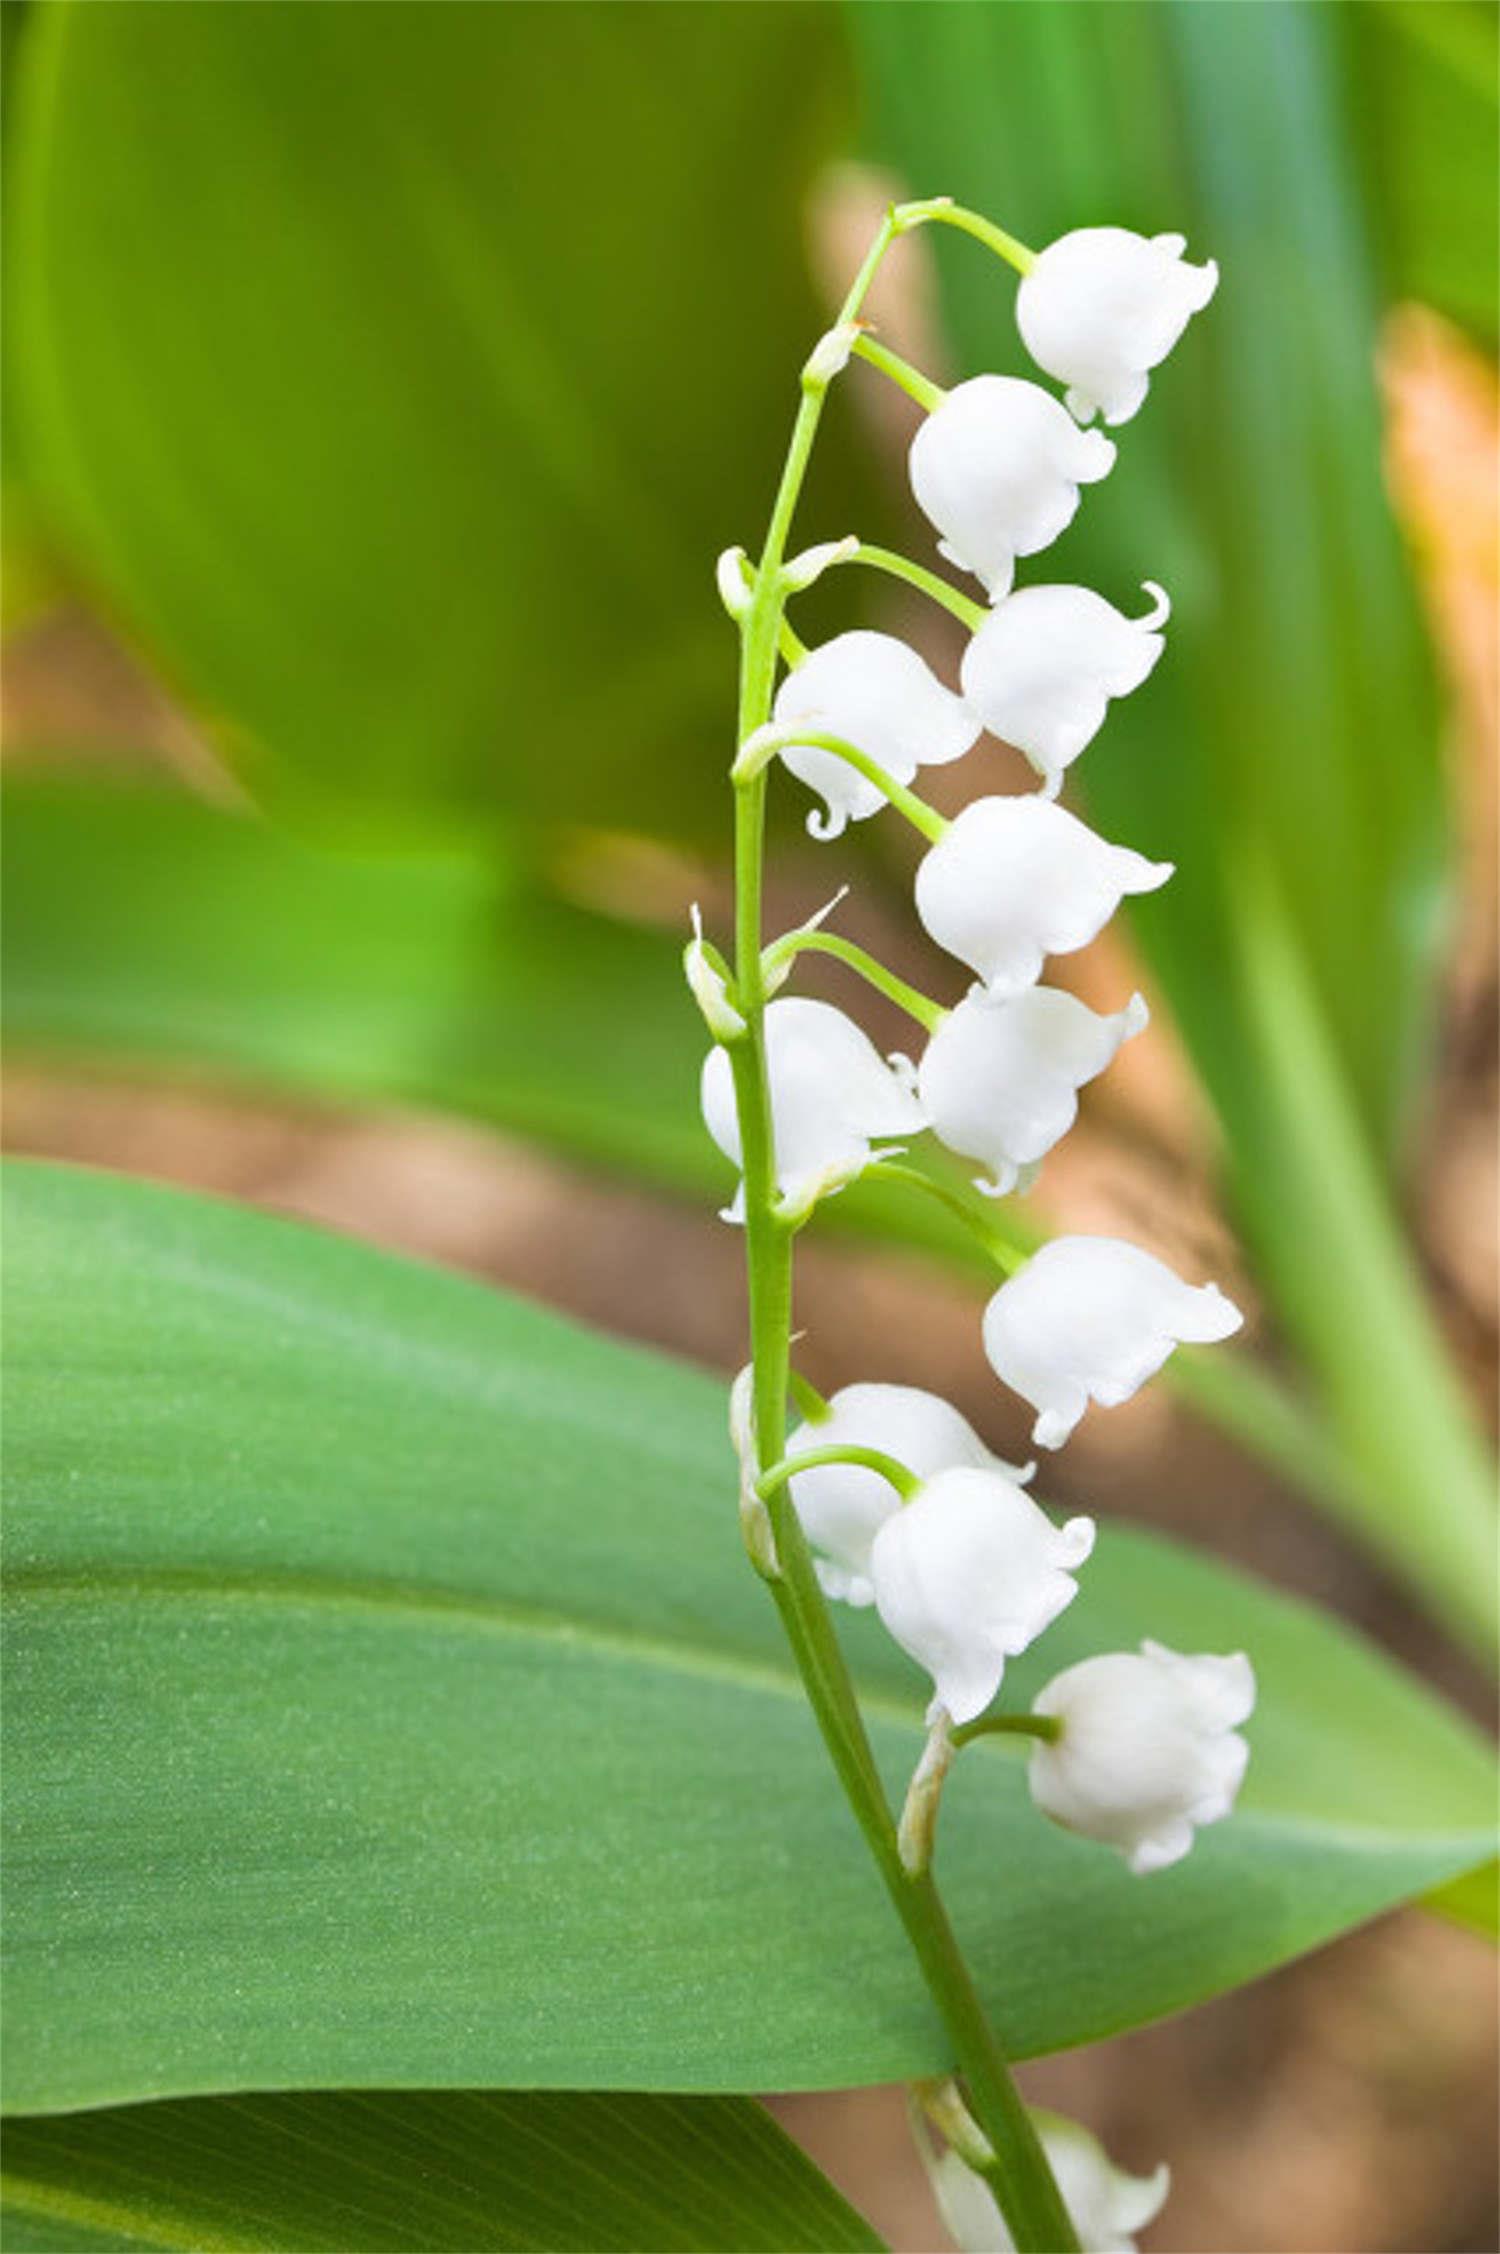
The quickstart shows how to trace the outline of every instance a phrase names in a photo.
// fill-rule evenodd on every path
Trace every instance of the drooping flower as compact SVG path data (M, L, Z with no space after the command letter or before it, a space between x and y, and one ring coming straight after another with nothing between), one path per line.
M1054 1677L1034 1700L1034 1712L1061 1720L1062 1734L1055 1741L1037 1741L1029 1766L1030 1789L1038 1806L1058 1824L1119 1849L1131 1870L1140 1875L1166 1867L1189 1853L1195 1829L1228 1816L1245 1773L1249 1748L1236 1729L1253 1711L1257 1687L1246 1655L1182 1655L1147 1640L1137 1654L1115 1653L1085 1660Z
M1099 413L1113 426L1132 418L1146 396L1150 372L1169 354L1193 314L1206 305L1217 287L1218 267L1212 260L1198 267L1184 261L1185 237L1171 233L1148 238L1116 226L1071 231L1043 250L1019 286L1016 317L1025 346L1039 366L1067 385L1067 406L1082 423Z
M774 725L782 727L804 721L821 732L838 735L866 753L898 781L909 784L920 765L946 764L968 752L980 732L979 722L957 695L945 688L914 650L891 635L865 630L846 632L813 650L781 683L774 702ZM880 788L836 755L815 745L793 745L779 754L788 769L824 799L827 811L810 815L807 828L820 841L837 837L849 821L869 817L887 804Z
M919 1103L857 1025L834 1006L801 996L774 999L765 1010L764 1029L778 1189L794 1205L842 1186L868 1163L872 1141L916 1132L923 1124ZM715 1047L704 1063L701 1086L702 1114L709 1133L723 1153L737 1164L743 1162L730 1059L723 1047ZM743 1184L724 1218L743 1220Z
M792 1458L813 1448L854 1445L882 1450L924 1480L954 1467L996 1469L1014 1479L1023 1480L1034 1466L1021 1470L994 1456L960 1412L941 1397L915 1387L867 1382L848 1385L830 1397L828 1417L800 1425L789 1438L785 1453ZM878 1472L858 1464L819 1465L790 1479L790 1493L803 1527L819 1555L814 1563L826 1594L866 1607L875 1601L869 1552L878 1529L901 1505L895 1490Z
M995 1293L985 1312L983 1332L985 1352L999 1377L1039 1411L1032 1435L1037 1445L1056 1448L1069 1437L1091 1399L1107 1407L1124 1403L1164 1364L1178 1342L1210 1343L1229 1337L1242 1325L1241 1313L1216 1285L1189 1286L1159 1259L1130 1243L1110 1237L1070 1236L1053 1239Z
M1115 2168L1099 2142L1080 2124L1034 2108L1033 2121L1084 2254L1135 2254L1135 2233L1154 2219L1165 2203L1170 2187L1169 2171L1164 2163L1149 2177L1137 2178ZM927 2164L943 2222L963 2254L1014 2254L1014 2244L992 2191L982 2177L951 2149Z
M1107 843L1069 812L1038 794L978 798L961 811L919 864L914 888L918 916L934 941L973 969L997 999L1005 999L1036 983L1047 955L1074 952L1094 940L1126 895L1157 889L1173 875L1172 863L1151 861L1133 850Z
M1034 383L996 375L983 375L958 384L923 422L910 448L909 468L914 498L940 534L940 553L981 580L993 601L1009 593L1016 557L1035 554L1056 539L1077 512L1080 485L1104 478L1115 460L1115 446L1099 432L1082 432L1058 401Z
M1105 1069L1124 1042L1147 1025L1149 1012L1139 993L1119 1012L1102 1016L1063 990L1034 986L1003 1001L977 989L947 1015L929 1041L918 1068L917 1088L928 1123L946 1147L987 1165L992 1179L975 1181L984 1194L999 1196L1031 1183L1038 1163L1077 1119L1077 1090Z
M872 1545L870 1576L880 1617L895 1640L933 1676L933 1713L940 1706L958 1723L975 1718L990 1703L1001 1683L1006 1659L1026 1649L1077 1594L1071 1574L1089 1556L1096 1535L1093 1520L1078 1516L1057 1529L1014 1479L995 1469L955 1468L938 1473L878 1528Z
M1164 592L1148 581L1146 588L1157 599L1149 613L1132 620L1090 589L1068 584L1032 585L1004 598L971 638L961 664L964 696L992 734L1020 749L1042 778L1045 797L1056 797L1065 770L1099 731L1109 701L1141 686L1165 647L1160 628L1171 610Z

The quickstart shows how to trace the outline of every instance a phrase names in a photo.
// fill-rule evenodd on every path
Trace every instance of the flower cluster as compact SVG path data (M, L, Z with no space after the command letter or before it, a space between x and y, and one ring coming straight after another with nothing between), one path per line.
M962 999L942 1007L816 920L760 949L747 978L742 917L735 970L695 930L687 972L713 1037L700 1092L709 1135L745 1177L724 1218L749 1228L753 1305L758 1249L786 1243L823 1201L926 1135L970 1164L984 1199L1025 1191L1077 1115L1079 1093L1148 1022L1140 994L1101 1014L1043 978L1048 959L1087 947L1127 897L1159 889L1173 867L1103 838L1056 802L1067 773L1103 724L1110 701L1140 689L1161 657L1170 604L1154 584L1138 617L1077 584L1015 585L1016 564L1049 546L1116 462L1116 444L1088 422L1129 420L1159 363L1216 286L1216 269L1184 262L1182 238L1095 227L1019 257L1018 327L1035 362L1067 387L1064 401L1033 381L985 373L943 392L845 319L812 354L802 383L819 394L857 352L896 378L927 410L909 454L910 485L946 559L981 582L984 605L929 571L847 538L783 562L774 531L762 567L780 600L837 564L869 561L927 589L969 626L955 691L891 634L847 631L809 650L771 613L789 668L773 691L776 639L765 639L764 696L749 716L733 772L738 791L757 790L776 761L816 798L807 827L822 842L892 806L929 841L914 879L914 909L929 938L974 976ZM955 1753L980 1733L1009 1731L1028 1741L1031 1797L1060 1826L1114 1848L1133 1873L1157 1871L1188 1853L1196 1828L1228 1815L1245 1769L1254 1678L1243 1654L1182 1656L1157 1643L1086 1659L1053 1677L1025 1714L989 1714L1007 1669L1072 1602L1096 1539L1091 1517L1056 1523L1026 1489L1034 1468L1000 1461L952 1404L914 1387L859 1382L823 1402L789 1366L783 1330L769 1411L761 1358L735 1393L747 1536L761 1570L778 1573L764 1504L784 1488L826 1597L874 1612L932 1681L928 1743L901 1821L900 1854L909 1871L925 1870L943 1777ZM1226 1339L1242 1318L1214 1284L1189 1284L1147 1251L1109 1236L1062 1236L1007 1273L982 1316L983 1350L998 1377L1033 1408L1036 1448L1060 1447L1090 1407L1125 1403L1182 1343ZM781 992L798 952L823 948L903 1006L926 1035L917 1057L887 1057L833 1004ZM1058 2129L1053 2157L1087 2245L1120 2246L1164 2197L1164 2182L1129 2183ZM1040 781L1034 794L980 796L946 821L913 790L924 768L961 761L986 732L1021 750ZM983 2182L951 2153L950 2201L980 2215L974 2244L1009 2244ZM736 549L719 560L720 593L752 641L761 576ZM781 1432L787 1383L804 1411L775 1464L758 1447L751 1396ZM918 1166L900 1176L964 1210L993 1250L987 1211Z

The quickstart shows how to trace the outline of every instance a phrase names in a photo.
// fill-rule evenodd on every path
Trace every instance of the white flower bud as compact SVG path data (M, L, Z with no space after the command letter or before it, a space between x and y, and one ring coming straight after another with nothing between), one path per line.
M1060 1614L1077 1592L1071 1572L1089 1556L1096 1535L1093 1520L1079 1516L1057 1529L1015 1481L996 1470L956 1468L938 1473L878 1528L871 1550L871 1578L880 1619L896 1641L933 1676L935 1691L929 1721L943 1707L957 1724L974 1719L989 1705L1000 1685L1006 1659L1021 1652Z
M1165 640L1159 630L1170 610L1163 591L1148 582L1146 590L1158 599L1140 620L1130 619L1090 589L1064 584L1030 586L1001 601L969 642L962 663L963 694L990 733L1020 749L1042 778L1046 797L1056 797L1065 770L1094 737L1103 722L1109 700L1130 693L1147 678L1161 655Z
M742 546L734 546L722 551L717 560L715 570L716 583L721 602L731 618L738 621L748 613L753 597L751 580L753 575L746 552Z
M972 968L999 1000L1035 984L1047 955L1073 952L1094 940L1126 894L1148 893L1166 882L1173 872L1171 863L1150 861L1134 851L1107 843L1071 814L1038 795L978 798L961 811L918 866L914 891L919 918L935 942Z
M828 1418L798 1426L787 1443L787 1456L834 1445L871 1447L890 1455L922 1479L955 1467L995 1469L1018 1481L1029 1477L1034 1467L1016 1468L995 1457L958 1410L938 1396L914 1387L867 1382L848 1385L830 1397ZM869 1550L880 1527L902 1504L889 1482L871 1468L852 1464L819 1465L790 1479L790 1493L805 1532L818 1553L816 1567L824 1592L858 1607L874 1603Z
M1156 2218L1168 2196L1171 2178L1164 2163L1149 2178L1137 2178L1115 2168L1097 2140L1077 2123L1039 2110L1032 2112L1036 2129L1084 2254L1135 2254L1134 2233ZM928 2166L942 2220L963 2254L1014 2254L1014 2244L990 2186L951 2149Z
M1189 1853L1195 1828L1228 1816L1245 1773L1249 1748L1235 1730L1253 1710L1257 1688L1245 1654L1183 1656L1147 1640L1138 1654L1116 1653L1093 1658L1065 1670L1045 1686L1033 1703L1036 1714L1059 1718L1063 1730L1056 1741L1037 1741L1028 1766L1032 1794L1039 1808L1060 1825L1119 1849L1132 1872L1143 1874L1166 1867Z
M943 686L915 651L895 637L869 630L853 630L813 650L781 683L774 702L774 723L780 729L805 720L818 731L839 736L867 754L900 783L910 783L920 765L945 764L968 752L980 733L979 723L960 698ZM790 771L826 800L827 816L810 815L808 829L820 841L839 836L848 820L868 818L887 804L881 789L835 755L815 746L791 746L779 754Z
M838 539L816 544L786 561L782 568L782 583L793 592L801 592L813 585L829 568L852 559L859 549L859 535L851 534Z
M1167 356L1194 313L1207 304L1218 284L1218 266L1212 261L1197 267L1183 261L1185 237L1173 233L1147 238L1118 227L1080 229L1061 237L1041 253L1018 287L1017 322L1026 347L1039 366L1068 386L1067 407L1084 423L1099 411L1112 426L1132 418L1146 396L1149 372Z
M985 1163L994 1179L975 1182L985 1194L998 1196L1029 1185L1039 1161L1073 1125L1078 1112L1077 1089L1106 1069L1122 1044L1148 1023L1147 1005L1138 993L1121 1012L1102 1016L1066 992L1037 985L1004 1001L978 989L947 1015L929 1041L918 1070L918 1091L929 1126L950 1150Z
M939 550L951 561L981 579L992 600L1004 596L1011 586L1015 558L1043 550L1065 529L1077 510L1080 485L1105 477L1115 460L1115 446L1099 432L1082 433L1060 403L1034 383L996 375L984 375L957 385L921 425L910 448L909 471L915 499L941 536Z
M864 1168L873 1140L916 1132L923 1123L919 1105L858 1026L834 1006L800 996L773 1000L765 1010L765 1042L778 1186L783 1197L796 1205L843 1186ZM742 1155L730 1060L723 1048L713 1049L704 1064L701 1086L702 1113L709 1133L724 1154L739 1165ZM743 1184L724 1218L743 1220Z
M746 1021L729 1000L725 981L709 960L703 938L701 913L696 903L690 909L693 936L684 950L684 971L687 983L709 1030L717 1041L731 1041L740 1038L746 1031Z
M1056 1448L1068 1438L1092 1399L1105 1406L1123 1404L1162 1366L1178 1342L1208 1343L1223 1340L1241 1327L1242 1314L1215 1285L1188 1286L1162 1261L1126 1241L1106 1237L1066 1236L1051 1241L997 1291L984 1313L984 1350L999 1377L1039 1411L1032 1435L1037 1445Z

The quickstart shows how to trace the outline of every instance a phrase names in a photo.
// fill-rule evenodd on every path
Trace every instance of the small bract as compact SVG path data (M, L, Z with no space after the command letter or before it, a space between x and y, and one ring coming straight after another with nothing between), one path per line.
M899 782L909 783L920 765L945 764L967 753L981 732L978 720L957 695L945 688L914 650L892 635L855 629L812 650L781 683L774 702L774 722L779 728L802 721L845 739L870 756ZM887 803L879 787L833 753L816 746L794 745L779 753L788 769L824 799L827 813L809 815L808 830L821 841L838 837L850 820L867 819Z
M1115 460L1115 446L1099 432L1082 432L1057 399L1033 383L997 375L983 375L957 385L921 425L910 448L909 469L914 498L940 535L939 549L950 561L979 577L993 601L1009 593L1016 558L1037 553L1059 536L1077 511L1080 485L1104 478Z
M1171 351L1193 314L1207 304L1218 284L1218 266L1212 261L1198 267L1184 261L1185 236L1168 233L1149 238L1115 226L1077 230L1058 239L1039 255L1019 286L1016 317L1025 346L1039 366L1067 385L1067 406L1083 423L1099 412L1109 424L1120 424L1134 415L1147 394L1149 374Z
M834 1006L801 996L773 1000L765 1010L764 1031L778 1185L783 1198L796 1205L842 1186L868 1163L872 1141L916 1132L923 1123L919 1104L857 1025ZM726 1050L716 1046L705 1061L701 1085L702 1114L709 1133L723 1153L739 1165L742 1153L731 1067ZM743 1184L723 1217L743 1221Z
M1245 1773L1249 1748L1236 1731L1253 1710L1257 1687L1245 1654L1185 1656L1147 1640L1138 1654L1116 1653L1089 1659L1061 1672L1036 1696L1034 1712L1060 1719L1063 1733L1053 1742L1038 1741L1030 1759L1029 1780L1035 1803L1058 1824L1118 1849L1132 1871L1140 1875L1166 1867L1189 1853L1195 1829L1228 1816Z
M1149 2178L1136 2178L1114 2167L1099 2142L1079 2124L1036 2109L1032 2118L1084 2254L1135 2254L1135 2234L1159 2214L1170 2191L1170 2174L1164 2163ZM951 2149L928 2167L943 2221L963 2254L1014 2254L1014 2244L989 2185Z
M1171 610L1164 592L1148 581L1146 590L1157 598L1151 610L1137 620L1129 618L1090 589L1067 584L1033 585L1000 601L969 642L961 665L964 696L992 734L1020 749L1042 778L1045 796L1056 797L1065 771L1100 730L1110 700L1130 693L1146 680L1165 648L1160 628Z
M1031 1474L996 1458L960 1412L941 1397L915 1387L867 1382L848 1385L831 1396L828 1417L800 1425L788 1440L786 1454L792 1458L812 1448L855 1445L885 1451L923 1480L954 1467L997 1469L1018 1480ZM851 1464L819 1465L790 1479L790 1493L808 1539L820 1554L814 1562L825 1593L859 1607L875 1601L869 1553L878 1529L901 1505L893 1486L872 1468Z
M960 1468L938 1473L879 1527L871 1549L871 1577L880 1618L894 1639L932 1675L935 1691L930 1720L941 1707L958 1723L975 1718L989 1705L1001 1683L1006 1659L1024 1650L1078 1593L1072 1573L1091 1553L1096 1533L1093 1520L1078 1516L1057 1529L1015 1480L996 1470Z
M1124 1403L1161 1367L1179 1342L1219 1342L1240 1328L1243 1316L1216 1285L1188 1286L1162 1261L1129 1242L1109 1237L1070 1236L1053 1239L995 1293L985 1312L983 1330L985 1351L998 1376L1039 1411L1032 1433L1037 1445L1056 1448L1069 1437L1091 1399L1107 1407Z
M1135 851L1106 842L1073 815L1038 794L979 798L959 813L917 868L915 895L919 918L934 941L973 969L997 999L1005 999L1036 983L1047 955L1073 952L1093 941L1125 897L1155 890L1173 875L1172 863L1151 861Z
M927 1122L947 1148L987 1165L991 1179L976 1178L976 1186L987 1195L999 1196L1029 1185L1042 1158L1072 1126L1078 1112L1077 1090L1107 1067L1123 1043L1147 1025L1149 1012L1139 993L1119 1012L1102 1016L1065 991L1037 986L1002 1001L978 989L948 1014L929 1041L918 1068L917 1087Z

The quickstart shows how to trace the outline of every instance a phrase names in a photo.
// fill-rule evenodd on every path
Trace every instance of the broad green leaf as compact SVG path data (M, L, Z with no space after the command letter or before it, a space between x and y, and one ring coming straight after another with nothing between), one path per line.
M759 2106L740 2098L446 2091L397 2093L324 2092L202 2099L7 2123L1 2184L9 2254L90 2254L95 2247L251 2249L408 2254L427 2249L515 2249L521 2254L727 2250L870 2249L881 2243Z
M98 1175L22 1165L9 1170L9 1587L7 2103L28 2112L251 2087L568 2086L718 2090L852 2085L942 2070L946 2049L789 1668L766 1594L741 1557L721 1384L462 1281L264 1216ZM1478 1864L1492 1852L1490 1759L1469 1728L1349 1633L1254 1582L1158 1540L1107 1526L1076 1603L1007 1687L1021 1701L1058 1665L1153 1634L1183 1649L1246 1647L1262 1683L1244 1804L1180 1866L1148 1882L1034 1814L1019 1765L992 1741L959 1765L945 1812L940 1873L980 1979L1018 2056L1092 2039L1200 2001ZM922 1745L923 1680L866 1615L847 1626L881 1762L895 1792Z
M1142 906L1136 924L1220 1116L1235 1207L1277 1310L1321 1391L1360 1487L1338 1503L1357 1530L1483 1652L1495 1650L1493 1481L1401 1240L1390 1191L1391 1156L1422 1080L1448 878L1438 729L1416 604L1382 487L1371 225L1354 150L1341 10L1289 0L1251 6L915 8L851 1L870 98L869 145L923 192L950 191L1036 244L1100 220L1188 233L1190 252L1222 261L1222 285L1119 436L1120 461L1034 578L1080 579L1123 601L1142 577L1160 578L1176 601L1165 660L1144 690L1117 704L1077 776L1105 833L1178 864L1174 882ZM1008 275L967 242L940 245L958 365L1026 372Z
M14 780L3 797L5 1033L11 1051L109 1070L135 1068L338 1100L433 1105L511 1130L708 1205L722 1199L729 1176L698 1124L696 1088L704 1037L681 982L679 950L670 938L566 907L501 857L452 849L423 857L321 849L162 790L90 786ZM1295 1395L1237 1350L1174 1358L1167 1377L1190 1403L1308 1493L1339 1495L1348 1474ZM863 1184L825 1209L830 1227L943 1261L983 1283L994 1269L963 1227L912 1191ZM1012 1228L1046 1234L1041 1218L1005 1210Z
M715 553L754 536L769 503L800 363L819 322L802 252L802 194L837 107L843 56L828 9L585 5L417 9L98 9L52 0L28 24L18 57L12 184L11 344L16 415L32 479L66 546L139 638L220 728L260 788L356 792L361 811L490 808L689 830L717 824L735 649L712 585ZM848 515L847 481L835 476L829 504Z

